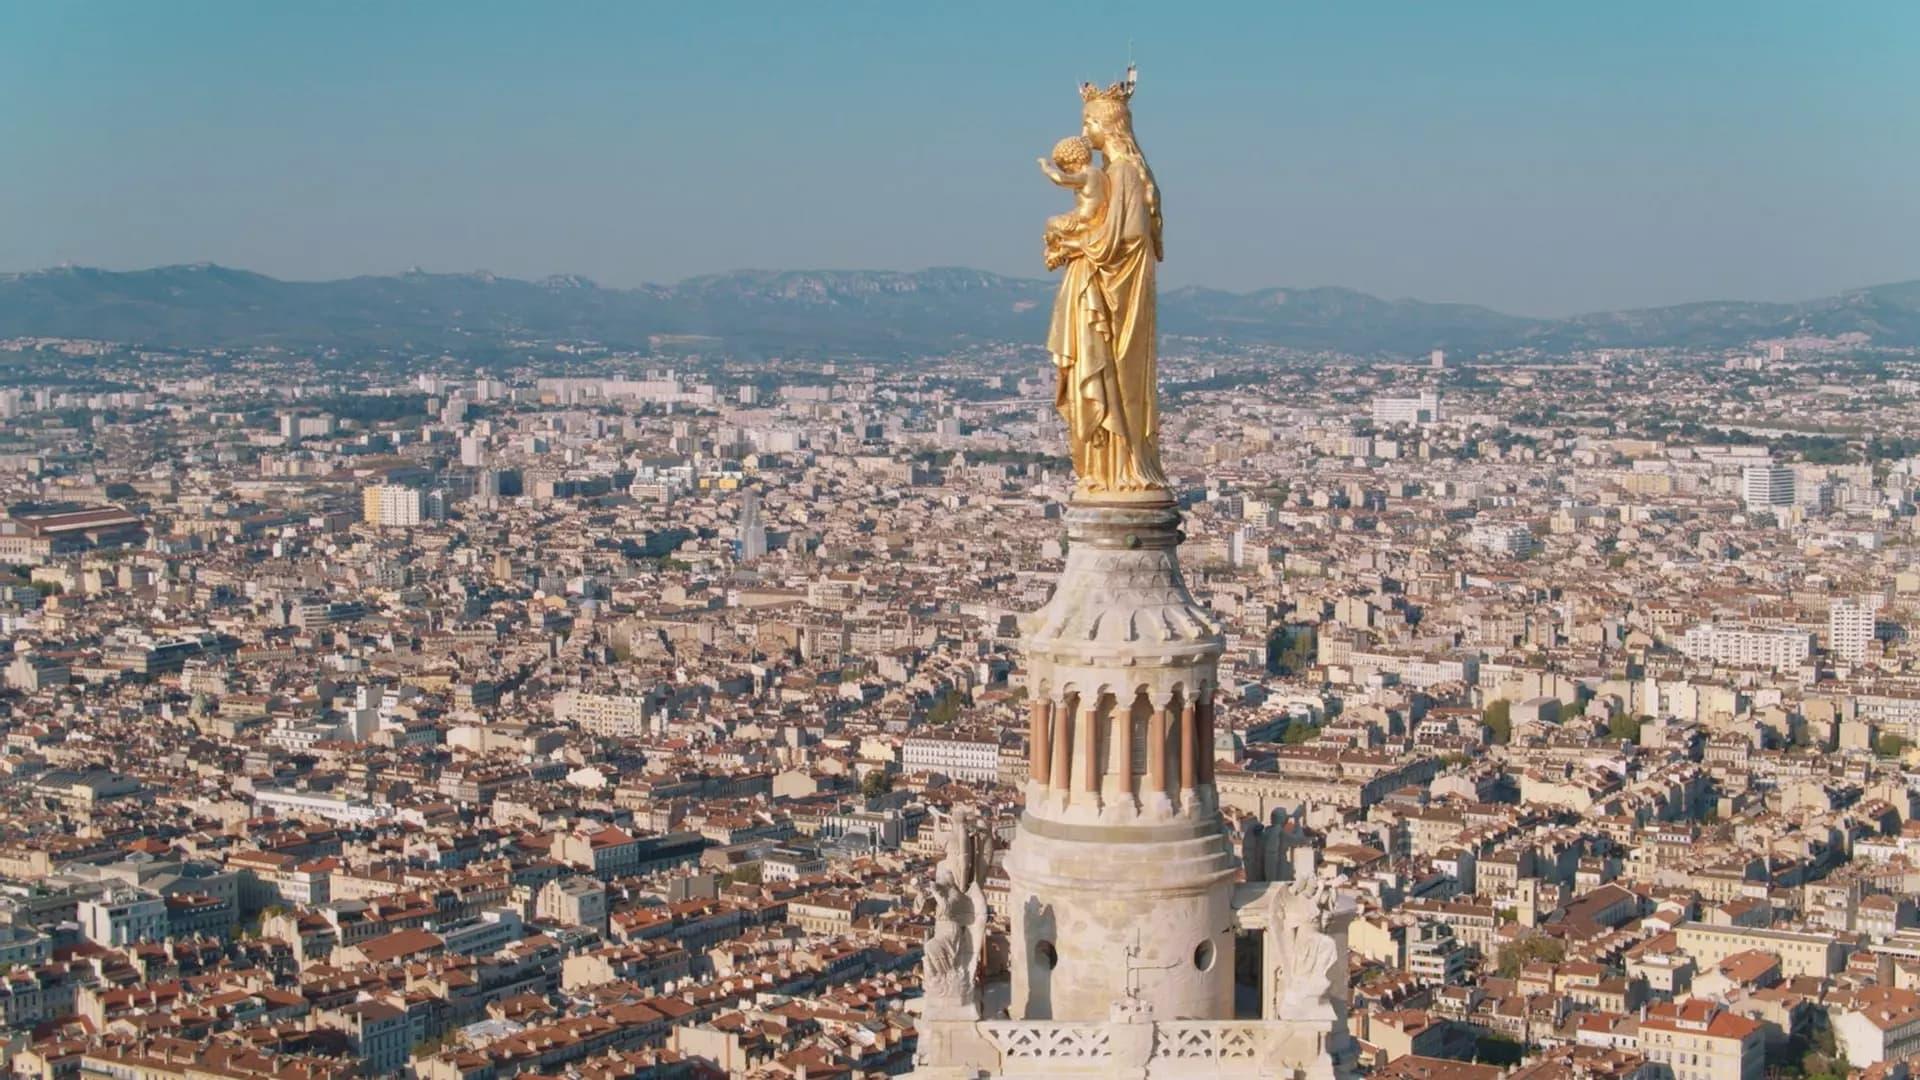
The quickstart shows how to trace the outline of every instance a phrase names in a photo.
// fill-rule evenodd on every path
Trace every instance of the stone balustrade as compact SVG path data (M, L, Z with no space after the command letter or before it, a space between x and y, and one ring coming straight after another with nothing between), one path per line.
M979 1024L981 1030L1005 1060L1049 1062L1104 1061L1111 1055L1107 1024L1035 1021L990 1021Z
M1055 1080L1072 1077L1213 1078L1217 1080L1335 1076L1326 1053L1326 1033L1323 1025L1257 1020L1126 1022L1005 1021L922 1022L922 1071L929 1076L989 1076L1011 1080Z

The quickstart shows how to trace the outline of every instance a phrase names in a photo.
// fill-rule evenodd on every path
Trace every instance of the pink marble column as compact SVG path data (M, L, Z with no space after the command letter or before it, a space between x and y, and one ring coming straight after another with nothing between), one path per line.
M1049 785L1052 793L1063 795L1068 791L1071 778L1072 714L1066 709L1064 699L1061 706L1055 709L1055 718L1052 724L1053 740L1050 761L1051 780Z
M1050 779L1051 745L1052 734L1050 730L1053 706L1049 700L1041 699L1030 703L1029 762L1029 779L1046 788Z
M1197 722L1197 710L1195 702L1187 700L1183 702L1180 718L1180 733L1181 761L1180 788L1183 793L1197 791L1197 760L1196 756Z
M1169 708L1163 705L1154 708L1149 722L1146 791L1150 793L1166 794L1168 781L1166 748L1169 718Z
M1215 762L1214 736L1215 720L1215 705L1213 692L1209 691L1198 707L1199 718L1197 748L1199 758L1198 779L1201 785L1212 785Z
M1076 737L1080 744L1081 777L1074 790L1076 794L1083 792L1092 795L1098 795L1100 779L1099 741L1097 729L1098 695L1083 695Z

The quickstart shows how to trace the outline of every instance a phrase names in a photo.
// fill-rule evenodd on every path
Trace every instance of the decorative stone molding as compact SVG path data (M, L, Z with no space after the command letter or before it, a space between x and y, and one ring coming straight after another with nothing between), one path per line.
M1067 512L1069 550L1061 581L1046 606L1023 619L1029 665L1029 812L1066 821L1101 821L1114 824L1210 815L1219 803L1211 788L1213 699L1224 641L1218 621L1189 595L1178 567L1179 513L1170 499L1148 502L1075 502Z
M1353 1071L1334 1065L1325 1025L1280 1021L1197 1020L1162 1021L1117 1015L1104 1022L988 1021L969 1024L932 1021L922 1033L923 1042L944 1047L970 1047L974 1052L964 1060L924 1061L921 1069L958 1076L988 1076L1010 1080L1054 1080L1065 1077L1140 1077L1146 1080L1179 1080L1199 1076L1230 1080L1301 1078L1312 1080L1345 1080Z

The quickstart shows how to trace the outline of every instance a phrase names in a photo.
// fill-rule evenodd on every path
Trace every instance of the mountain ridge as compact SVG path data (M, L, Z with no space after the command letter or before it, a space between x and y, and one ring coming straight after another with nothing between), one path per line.
M911 271L835 270L739 270L623 289L604 287L580 275L550 275L532 282L482 271L448 273L419 270L316 281L292 281L213 263L193 263L126 271L70 266L0 275L0 335L90 338L164 347L305 346L348 344L382 348L443 348L534 339L596 340L622 349L644 347L663 337L713 339L740 353L819 352L914 355L973 344L1043 341L1055 282L950 266ZM1920 280L1875 285L1799 302L1718 300L1548 318L1511 315L1475 304L1383 298L1340 286L1270 288L1241 293L1192 285L1162 290L1161 331L1177 336L1315 350L1413 354L1435 347L1468 352L1534 347L1544 351L1647 346L1735 347L1772 337L1862 335L1875 346L1920 347Z

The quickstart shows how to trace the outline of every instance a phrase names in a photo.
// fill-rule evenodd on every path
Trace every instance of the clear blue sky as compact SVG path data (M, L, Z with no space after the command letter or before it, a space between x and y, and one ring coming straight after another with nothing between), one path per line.
M618 287L734 268L972 266L1039 277L1039 221L1066 205L1032 160L1077 126L1077 79L1118 77L1131 37L1142 72L1136 126L1167 197L1168 281L1238 289L1326 284L1543 314L1713 298L1798 298L1920 274L1920 3L1910 0L1581 3L934 4L74 2L0 0L0 270L70 262L119 268L208 260L301 279L396 271L410 266L531 276L574 271Z

